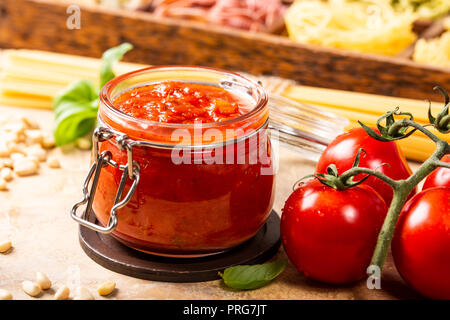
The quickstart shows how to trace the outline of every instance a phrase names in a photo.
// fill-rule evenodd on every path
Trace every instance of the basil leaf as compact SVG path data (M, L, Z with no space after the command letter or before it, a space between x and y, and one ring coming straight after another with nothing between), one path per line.
M55 139L57 145L63 145L74 141L78 138L84 136L95 128L97 116L99 99L99 94L92 82L85 80L80 80L70 85L53 100L53 104L56 121L54 133ZM115 76L112 70L113 65L122 58L124 54L132 48L131 44L125 43L117 47L109 49L103 54L100 75L100 88Z
M90 132L95 126L97 115L97 110L92 108L88 106L79 105L72 108L61 114L61 117L56 119L56 128L54 132L55 139L56 145L62 145L67 144L74 141L78 138L83 136Z
M97 116L98 106L98 95L93 85L90 81L82 80L72 84L54 99L53 103L56 122L54 133L56 145L63 145L74 141L78 138L85 135L94 128Z
M114 64L122 59L125 53L126 53L134 47L128 43L123 43L123 44L105 51L102 57L102 61L100 73L100 89L109 81L115 77L112 69Z
M283 272L287 264L287 259L283 259L274 262L254 265L240 265L226 268L223 274L218 273L223 279L225 284L229 287L240 290L248 290L260 288L266 285Z
M69 102L79 102L88 103L98 98L98 94L93 85L91 81L85 80L81 80L73 83L63 90L59 95L54 98L53 103L55 111L62 103Z

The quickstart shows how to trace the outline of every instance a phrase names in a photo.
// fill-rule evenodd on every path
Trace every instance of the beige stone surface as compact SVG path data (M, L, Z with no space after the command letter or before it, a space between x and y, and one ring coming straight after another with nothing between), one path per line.
M78 242L78 226L69 216L69 211L73 203L81 198L81 186L89 165L89 151L55 149L51 152L60 157L61 169L50 169L46 164L42 164L39 175L15 179L9 185L10 192L0 192L0 238L10 238L13 242L13 250L7 254L0 254L0 288L11 291L15 299L52 299L59 284L66 284L74 293L77 286L87 287L94 294L96 299L379 299L416 298L416 294L409 290L400 279L389 259L382 284L382 290L368 290L364 281L346 286L330 286L305 279L290 263L284 273L269 285L258 290L239 292L225 288L220 280L200 283L172 283L148 281L133 278L110 271L93 262L82 250ZM280 167L277 179L277 190L274 208L279 212L293 185L300 177L313 172L314 163L301 158L297 152L284 147L280 149ZM31 298L22 291L21 284L23 280L33 280L37 271L47 274L54 286L36 298ZM0 112L18 112L36 116L37 120L47 129L51 129L54 115L49 111L18 109L0 107ZM117 289L113 295L101 298L96 291L97 286L107 280L114 280L117 284ZM286 257L281 248L278 257Z

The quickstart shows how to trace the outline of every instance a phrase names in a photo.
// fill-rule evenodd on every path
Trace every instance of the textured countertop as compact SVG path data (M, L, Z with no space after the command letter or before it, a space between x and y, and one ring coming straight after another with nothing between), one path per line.
M126 276L107 270L90 259L83 251L78 242L78 226L69 216L69 211L74 202L81 199L81 189L89 164L89 152L77 150L62 151L57 149L51 151L60 155L62 169L49 169L45 164L41 166L39 175L23 178L17 178L9 184L9 191L0 193L0 239L9 238L13 243L13 250L7 254L0 254L0 287L11 291L15 299L53 299L54 289L47 290L37 298L28 297L21 289L21 282L25 280L34 280L36 270L46 273L54 284L62 283L68 285L73 292L77 286L82 285L90 289L97 299L105 299L96 293L97 285L106 280L114 280L117 284L117 290L106 299L381 299L414 298L418 297L414 292L408 289L397 274L390 258L386 264L381 290L368 290L364 280L351 285L341 286L331 286L306 280L290 263L281 276L267 286L258 290L239 292L227 289L220 280L200 283L170 283L141 280ZM280 150L280 166L277 178L277 189L274 209L280 213L284 202L292 190L292 186L297 179L313 172L314 163L301 158L297 152L281 146ZM44 128L51 129L54 115L49 111L18 109L0 107L1 112L18 112L35 116ZM285 257L281 248L277 257Z

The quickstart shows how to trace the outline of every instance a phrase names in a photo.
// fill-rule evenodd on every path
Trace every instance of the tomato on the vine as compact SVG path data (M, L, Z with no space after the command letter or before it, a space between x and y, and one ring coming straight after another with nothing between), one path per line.
M361 147L367 154L361 157L359 166L374 169L395 180L406 179L412 174L411 170L401 150L395 142L381 142L371 137L365 132L363 128L355 128L337 137L334 141L330 143L321 156L317 165L316 171L319 173L326 173L327 167L331 164L335 164L340 174L352 167L357 152ZM383 198L388 206L390 204L393 196L393 190L389 185L375 177L371 176L363 183L374 188ZM362 179L365 176L361 174L355 177L355 181ZM411 196L416 192L414 191Z
M281 235L284 248L289 259L304 275L316 280L329 283L340 284L357 281L364 277L376 244L377 238L387 212L387 207L381 196L370 187L365 185L360 185L341 190L336 190L314 179L300 184L287 200L282 211L281 224Z
M437 187L422 191L409 200L403 208L399 219L397 223L391 247L394 260L397 269L404 280L413 288L426 297L437 299L450 299L450 187Z
M435 187L442 186L450 187L450 169L448 168L441 167L436 169L426 178L423 187L422 191L423 190ZM450 155L445 155L440 161L450 163Z

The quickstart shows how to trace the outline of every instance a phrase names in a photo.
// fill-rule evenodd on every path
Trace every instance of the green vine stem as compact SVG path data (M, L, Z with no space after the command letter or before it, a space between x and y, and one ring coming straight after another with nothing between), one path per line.
M395 229L396 224L402 209L409 195L416 186L432 172L439 167L443 167L450 168L450 164L440 161L446 154L450 154L450 145L445 141L439 138L425 127L430 125L423 126L415 122L411 119L404 118L394 122L392 117L387 123L387 128L379 127L380 135L361 123L363 127L370 136L381 141L393 141L405 138L411 135L411 131L405 133L409 127L413 131L420 131L436 143L436 148L433 154L406 180L393 180L380 172L372 169L355 166L341 174L338 178L345 186L347 181L352 181L352 177L360 174L364 174L374 176L388 184L393 188L393 198L377 240L377 243L372 257L371 264L378 267L382 270L390 245ZM394 111L390 111L379 119L386 119L394 114L399 115ZM446 134L445 129L436 128ZM346 187L352 187L348 183Z
M409 178L402 180L395 180L374 169L359 167L360 158L362 149L358 151L352 168L339 175L335 164L331 164L327 169L327 174L321 173L317 173L313 176L324 184L339 190L353 187L361 183L371 175L383 181L392 187L393 191L393 197L385 219L380 231L371 261L371 266L375 266L382 270L394 233L397 222L402 209L409 196L415 187L432 172L439 167L450 168L450 164L440 160L447 154L450 154L450 146L448 142L441 139L426 128L433 127L442 134L450 133L450 117L449 113L450 105L450 98L443 88L435 87L442 92L445 98L445 104L443 108L436 118L431 115L431 106L428 113L430 123L422 125L414 121L412 114L405 112L400 112L398 108L392 111L389 111L379 118L377 122L377 131L358 121L358 122L369 136L379 141L385 142L394 141L407 138L415 131L420 131L431 140L435 143L436 147L433 153ZM367 175L358 181L354 181L354 177L361 174ZM394 116L403 118L396 120ZM384 120L385 126L381 125Z

